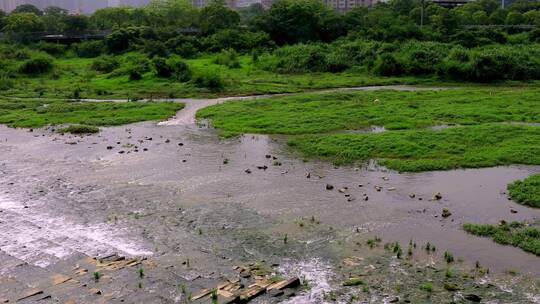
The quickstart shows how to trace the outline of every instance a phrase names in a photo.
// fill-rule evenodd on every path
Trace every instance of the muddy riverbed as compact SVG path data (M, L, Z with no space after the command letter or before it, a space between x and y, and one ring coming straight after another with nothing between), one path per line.
M260 135L249 135L223 140L214 129L194 123L196 109L216 102L190 100L185 109L165 123L139 123L120 127L102 128L101 134L82 137L56 134L49 129L29 130L0 127L0 275L35 288L35 277L74 268L82 257L101 257L113 254L137 258L146 257L150 269L142 286L134 273L124 273L101 288L110 291L102 302L181 303L182 297L179 286L185 286L194 293L234 274L233 266L261 261L273 267L275 274L302 277L311 285L290 298L264 299L259 302L319 303L329 301L327 294L339 286L344 273L339 266L353 240L380 236L384 242L400 242L405 248L411 239L419 245L429 242L441 253L447 250L463 260L464 267L473 266L476 261L495 275L511 271L533 278L540 277L540 258L516 248L498 245L490 240L468 235L459 228L463 222L496 223L502 220L534 220L540 216L540 210L525 207L508 200L505 191L507 183L540 171L540 166L518 166L406 174L398 174L370 164L363 167L335 167L330 163L303 160L286 149L283 138ZM384 296L371 297L371 303L382 303ZM441 218L444 207L452 213L451 217ZM538 300L533 292L526 297L533 303ZM80 302L94 302L94 298L79 298ZM440 255L434 254L428 260L441 260ZM443 199L431 200L436 193L440 193ZM66 291L64 301L73 295ZM4 289L6 299L13 297ZM428 259L421 254L423 264ZM329 183L334 190L325 189Z

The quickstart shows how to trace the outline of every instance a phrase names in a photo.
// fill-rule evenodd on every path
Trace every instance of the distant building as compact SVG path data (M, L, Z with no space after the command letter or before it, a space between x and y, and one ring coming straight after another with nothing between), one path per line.
M107 7L115 7L124 5L131 6L139 6L147 4L150 0L0 0L0 9L7 12L10 12L20 5L25 4L31 4L43 10L45 8L51 6L55 6L63 8L72 13L93 13L95 10Z
M325 5L336 10L341 11L346 11L359 7L372 7L380 1L377 0L324 0Z

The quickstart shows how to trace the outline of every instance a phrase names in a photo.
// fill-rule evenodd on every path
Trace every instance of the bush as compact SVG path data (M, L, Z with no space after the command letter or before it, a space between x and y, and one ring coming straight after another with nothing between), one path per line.
M219 75L220 74L214 73L210 73L206 72L208 73L204 73L196 75L194 79L194 83L197 87L211 89L209 90L215 91L219 91L223 89L224 85L223 81Z
M87 42L82 42L75 45L74 44L74 49L77 55L78 56L82 58L94 58L99 56L104 52L105 46L103 42L101 41L85 41Z
M77 134L90 134L97 133L99 132L99 128L94 126L84 125L70 125L70 126L63 128L57 130L57 133L61 133L62 134L66 133Z
M132 81L140 80L143 78L143 74L144 72L141 68L140 66L130 66L127 70L127 72L129 76L129 80Z
M412 75L417 75L432 74L437 71L437 67L447 55L451 45L433 42L423 42L411 41L403 45L397 55L402 63L406 73Z
M65 45L50 43L49 43L42 42L37 44L37 49L44 52L48 54L56 57L64 55L66 51L66 49Z
M378 57L375 63L373 70L375 74L385 76L397 76L403 74L403 66L396 58L392 53L384 53Z
M92 69L99 72L105 73L109 73L116 69L119 65L118 61L115 57L111 56L100 56L94 60L91 66Z
M213 62L216 64L222 65L226 66L230 68L240 68L240 63L238 59L238 54L233 49L229 49L227 50L222 50L216 57Z
M273 69L275 72L284 73L295 73L318 72L323 72L328 70L326 51L323 46L311 44L298 44L296 45L283 47L275 51L274 54L277 58L276 65Z
M182 82L186 82L192 79L192 72L189 66L183 61L180 58L174 57L167 59L159 57L155 57L153 61L154 68L156 72L156 76L166 78L173 78Z
M43 56L39 56L34 58L24 61L19 68L19 72L24 74L28 74L32 75L41 74L51 71L53 68L53 60L49 57Z

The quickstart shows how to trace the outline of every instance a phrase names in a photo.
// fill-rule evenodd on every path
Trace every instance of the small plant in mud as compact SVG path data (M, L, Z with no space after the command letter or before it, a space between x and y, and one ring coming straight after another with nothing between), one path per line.
M400 244L397 242L396 242L393 247L393 251L396 255L398 259L400 259L402 254L402 250Z
M350 278L346 280L341 284L344 286L357 286L366 284L364 282L364 281L359 278Z
M224 166L225 165L229 163L229 159L225 158L223 161Z
M366 242L369 247L372 248L376 246L383 241L382 240L381 238L376 236L374 239L368 239L367 242Z
M366 285L365 284L362 288L362 291L365 293L369 293L370 291L368 286Z
M143 268L139 268L138 272L139 276L139 278L143 278L144 276L144 270Z
M449 268L447 268L445 272L445 276L446 278L450 278L454 277L454 272Z
M141 289L142 288L142 284L140 281L138 284L138 288Z
M98 282L101 277L101 274L98 272L94 272L93 275L95 281Z
M444 254L445 261L449 264L453 262L454 262L454 258L452 254L453 253L451 253L447 251L445 251Z
M185 284L181 284L180 287L181 293L184 295L186 295L186 290L187 292L186 286Z
M284 244L287 244L288 239L288 235L286 233L283 239Z
M212 288L211 295L211 299L213 304L215 303L216 304L218 303L218 297L217 290L215 287L213 290Z
M203 232L201 228L198 229L198 234L201 235L203 234Z
M420 289L425 291L429 293L431 293L433 291L433 287L432 283L428 282L424 283L419 286Z

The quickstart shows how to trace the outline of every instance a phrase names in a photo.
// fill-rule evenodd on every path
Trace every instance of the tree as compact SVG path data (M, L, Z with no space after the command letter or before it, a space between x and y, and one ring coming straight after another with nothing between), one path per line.
M18 6L13 10L12 14L13 13L32 13L38 16L42 16L43 14L43 12L35 6L30 4L23 4Z
M82 32L87 30L89 25L88 17L84 15L69 15L64 18L64 26L65 24L64 30L70 32Z
M68 15L68 11L59 7L51 6L44 9L44 16L42 17L45 25L45 30L49 32L58 32L64 30L64 18Z
M31 39L33 34L44 30L44 23L38 16L33 13L11 13L5 20L4 32L8 33L11 39L22 42L27 42Z
M489 19L485 11L476 11L472 16L472 18L473 24L480 25L485 25L489 23Z
M509 13L508 14L506 18L506 24L509 25L519 25L524 23L524 18L522 14L518 12L513 11Z
M165 26L167 25L186 28L195 26L198 20L198 11L192 6L190 1L186 0L151 0L149 4L144 9L149 19L149 25L154 26Z
M238 27L240 21L240 17L237 12L232 10L227 6L223 0L213 0L200 11L199 20L199 25L203 33L207 34L211 34L222 29L229 29Z
M322 23L321 17L328 9L320 1L314 0L277 0L271 7L257 22L257 27L261 30L265 31L270 34L271 38L279 45L318 40L320 37L320 27Z

